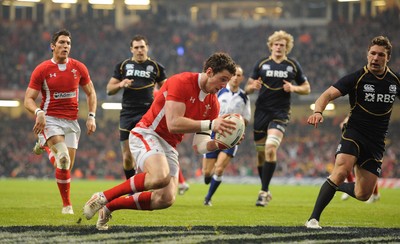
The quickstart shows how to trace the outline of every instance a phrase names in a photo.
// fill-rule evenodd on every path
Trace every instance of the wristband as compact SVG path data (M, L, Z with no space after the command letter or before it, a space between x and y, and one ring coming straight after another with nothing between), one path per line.
M88 115L89 118L91 118L95 119L95 113L93 112L89 112Z
M202 120L200 121L201 125L201 131L209 131L211 126L212 126L212 121L210 120Z
M322 112L318 111L314 111L314 114L317 113L321 114L321 117L323 115Z
M35 113L35 115L36 117L39 112L44 112L42 109L38 108L37 108L34 113Z

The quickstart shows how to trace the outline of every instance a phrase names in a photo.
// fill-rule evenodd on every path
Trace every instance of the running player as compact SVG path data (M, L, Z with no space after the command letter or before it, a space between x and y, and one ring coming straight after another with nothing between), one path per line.
M320 97L316 100L314 113L308 119L308 123L316 127L324 121L323 112L329 102L341 96L349 95L350 111L348 120L343 129L341 140L336 152L335 166L332 173L321 187L312 214L305 224L307 228L320 229L319 220L324 209L330 202L337 191L342 191L361 201L366 201L370 198L377 183L378 178L381 174L381 167L383 155L385 148L385 140L396 95L400 99L400 74L393 72L387 65L391 57L392 45L387 37L379 36L371 40L367 50L367 65L356 71L343 77L322 93ZM354 169L355 175L355 182L345 183L346 176Z
M78 116L79 85L82 88L86 95L89 112L86 124L88 136L96 130L95 114L97 105L96 93L87 68L83 63L69 57L71 49L71 33L66 30L61 30L53 34L50 45L52 52L52 58L43 62L36 67L32 74L24 99L24 106L30 112L36 115L36 120L33 129L34 133L38 135L38 142L34 149L38 150L47 147L50 161L54 155L55 176L63 204L62 214L74 214L70 197L70 187L71 177L70 173L73 166L80 136L81 130L77 120ZM35 102L40 92L42 96L42 101L39 108Z
M120 123L119 127L120 135L120 143L123 161L123 168L127 180L135 174L135 162L129 149L129 145L128 141L130 130L133 129L142 117L148 110L154 99L153 94L155 86L158 90L167 78L164 66L148 57L149 45L147 38L141 35L135 35L130 42L130 49L132 57L123 61L118 63L115 67L114 72L107 85L107 94L111 96L117 94L119 90L123 89L122 100L122 109L120 112Z
M256 202L256 206L264 207L271 201L272 195L269 189L269 185L274 173L277 162L277 150L284 136L285 130L290 118L290 105L291 93L296 93L302 95L306 95L310 93L310 86L308 81L304 74L300 65L297 61L286 56L291 52L294 45L293 36L281 30L274 33L268 37L267 46L272 54L257 61L252 72L245 89L246 93L250 94L259 89L254 116L254 138L256 146L257 156L257 166L259 175L261 182L261 188Z

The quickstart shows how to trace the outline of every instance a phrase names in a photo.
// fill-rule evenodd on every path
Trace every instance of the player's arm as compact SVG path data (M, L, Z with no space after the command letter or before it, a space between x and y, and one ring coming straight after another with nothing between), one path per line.
M157 83L156 89L160 89L165 82L167 80L165 79L162 81Z
M245 85L245 90L246 94L250 94L254 93L255 90L259 90L261 88L262 84L261 78L260 78L256 80L250 77L247 82L246 87Z
M133 80L127 79L122 80L122 81L117 79L113 77L111 77L106 87L106 91L107 95L115 95L121 88L130 86L133 82Z
M170 100L167 100L165 104L165 112L166 120L168 128L171 133L193 133L212 130L213 131L221 133L231 133L228 131L235 129L235 123L231 121L226 120L222 119L227 116L219 117L212 120L195 120L185 117L184 116L186 110L186 106L184 103Z
M313 114L308 118L307 122L312 125L316 128L318 127L318 123L322 123L323 122L323 118L322 114L325 109L327 105L330 101L334 100L342 95L340 91L336 88L332 86L322 93L315 103L315 106Z
M87 134L89 135L95 132L96 128L95 115L97 107L97 97L93 82L89 82L89 83L83 86L82 87L83 91L85 92L88 106L88 112L89 110L87 121L86 120Z
M295 85L288 81L284 80L283 79L284 84L283 87L284 91L289 92L293 92L302 95L306 95L310 94L311 90L310 85L308 81L303 82L301 85Z
M30 112L36 116L36 119L35 124L33 128L33 133L38 134L43 131L44 128L46 124L45 115L44 111L43 111L37 106L36 102L35 102L39 94L39 91L28 87L25 94L24 101L24 107Z

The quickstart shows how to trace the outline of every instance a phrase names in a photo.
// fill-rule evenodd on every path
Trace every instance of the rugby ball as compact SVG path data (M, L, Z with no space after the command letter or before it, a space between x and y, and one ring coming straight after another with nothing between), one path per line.
M239 114L231 114L224 119L232 121L236 123L236 127L232 132L232 134L226 133L225 132L225 136L217 132L215 134L215 138L214 138L217 143L219 148L222 149L228 149L233 147L238 144L243 135L245 131L245 123L243 117Z

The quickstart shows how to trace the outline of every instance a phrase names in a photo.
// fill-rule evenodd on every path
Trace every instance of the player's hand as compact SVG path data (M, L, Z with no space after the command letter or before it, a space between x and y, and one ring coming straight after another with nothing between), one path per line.
M262 82L261 78L258 78L256 81L255 79L251 85L251 88L255 90L260 90L262 86Z
M96 121L94 117L89 116L86 122L87 132L88 136L89 135L93 134L96 130Z
M236 127L234 126L236 126L235 122L223 119L225 118L230 115L228 113L217 118L212 121L212 131L217 132L223 135L224 136L227 134L225 133L232 134L232 132Z
M122 80L119 84L120 88L126 87L124 88L130 87L134 80L132 79L126 79Z
M316 128L318 127L318 123L322 123L324 120L322 114L318 113L314 113L310 116L309 117L307 121L308 124L312 125Z
M284 80L283 79L284 84L283 85L283 90L286 92L291 93L289 92L294 92L294 89L292 83L288 81Z
M44 130L46 123L45 113L44 112L40 112L38 113L37 114L35 124L33 128L33 132L36 134L39 134Z

